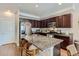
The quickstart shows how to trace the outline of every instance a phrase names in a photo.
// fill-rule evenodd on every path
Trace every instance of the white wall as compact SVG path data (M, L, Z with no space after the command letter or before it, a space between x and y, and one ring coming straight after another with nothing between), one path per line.
M14 41L16 40L15 36L16 32L15 34L15 14L14 14L11 16L6 16L4 13L4 11L0 10L0 45L8 43L16 42Z
M73 16L72 20L73 19L72 23L73 23L72 31L73 33L73 38L74 40L78 40L79 42L79 22L78 24L79 18L79 4L74 4Z
M19 10L17 10L15 16L15 20L14 18L15 22L15 41L17 44L18 47L19 45Z

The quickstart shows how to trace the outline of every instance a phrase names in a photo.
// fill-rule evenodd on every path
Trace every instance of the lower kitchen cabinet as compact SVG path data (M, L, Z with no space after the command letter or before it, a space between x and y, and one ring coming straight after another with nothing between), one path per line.
M74 42L73 41L72 39L69 38L71 37L57 35L54 35L54 38L57 38L62 40L64 41L59 44L55 46L54 47L53 51L54 49L54 56L60 56L61 54L60 50L62 49L66 51L67 50L66 47Z
M65 36L54 35L54 38L57 38L63 40L63 42L61 42L60 46L61 48L66 50L66 47L74 42L73 41L72 39L69 38L71 37Z

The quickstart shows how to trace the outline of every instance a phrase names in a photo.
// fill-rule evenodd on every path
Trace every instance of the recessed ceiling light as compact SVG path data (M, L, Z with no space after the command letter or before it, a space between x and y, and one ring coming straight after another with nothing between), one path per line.
M14 14L9 10L7 11L6 11L3 13L7 16L12 16Z
M39 7L40 6L36 4L35 7Z
M60 5L62 5L62 3L57 3Z

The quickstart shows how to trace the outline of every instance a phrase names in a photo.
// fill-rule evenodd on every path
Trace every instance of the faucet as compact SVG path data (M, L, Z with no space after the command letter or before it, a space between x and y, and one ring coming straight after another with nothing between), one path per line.
M61 30L57 30L60 35L62 33Z

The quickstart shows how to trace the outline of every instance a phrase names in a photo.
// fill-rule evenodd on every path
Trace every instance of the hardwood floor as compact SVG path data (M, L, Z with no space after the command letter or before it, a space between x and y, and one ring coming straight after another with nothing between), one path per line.
M61 49L60 50L60 56L68 56L67 50Z
M9 43L7 44L1 45L0 48L0 56L31 56L31 55L26 53L26 48L25 50L26 44L25 47L17 47L16 43ZM34 54L32 50L30 51L29 52L29 53L33 53ZM22 48L23 48L23 49L22 50Z
M21 48L17 47L16 43L9 43L7 44L1 45L0 48L0 56L20 56L21 54L20 53L20 49Z
M9 43L7 44L1 45L0 48L0 56L31 56L27 54L26 55L26 50L23 50L22 55L21 52L21 48L19 47L17 47L16 43ZM62 49L60 49L61 54L59 55L62 56L67 56L67 51Z

